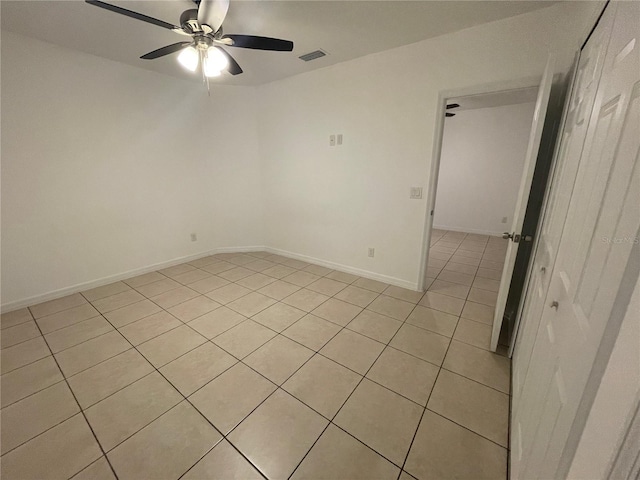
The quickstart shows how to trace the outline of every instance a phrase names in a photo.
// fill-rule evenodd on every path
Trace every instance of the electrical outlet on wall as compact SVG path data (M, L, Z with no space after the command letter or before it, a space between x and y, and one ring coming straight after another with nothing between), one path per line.
M331 146L335 146L336 144L336 136L335 134L331 134L329 138L329 145Z
M375 248L369 247L368 250L368 257L374 257L375 255Z
M192 242L198 241L197 240L197 234L195 233L191 233L190 237Z
M502 217L502 219L501 223L506 224L507 222L508 217Z

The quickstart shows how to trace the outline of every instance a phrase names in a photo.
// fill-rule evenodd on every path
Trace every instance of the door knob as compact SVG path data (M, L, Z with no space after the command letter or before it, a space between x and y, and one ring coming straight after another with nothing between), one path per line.
M550 307L555 309L557 311L559 306L559 302L555 300L550 304Z
M521 236L522 235L514 233L504 232L502 236L503 239L510 239L515 243L519 243Z

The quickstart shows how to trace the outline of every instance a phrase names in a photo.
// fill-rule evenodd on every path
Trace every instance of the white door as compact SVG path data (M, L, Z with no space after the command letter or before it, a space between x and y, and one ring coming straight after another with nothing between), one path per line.
M558 142L540 222L535 238L536 243L532 256L529 280L521 305L522 310L517 317L516 333L513 345L512 380L512 411L515 415L520 406L520 397L522 382L526 376L549 285L550 274L554 266L580 159L585 143L589 121L602 71L606 49L613 23L613 16L605 16L581 52L572 87L568 94L568 99ZM515 424L513 439L518 438L518 425Z
M577 169L559 242L552 239L559 231L549 232L548 244L559 246L537 332L521 334L521 342L528 343L527 335L535 335L528 368L517 393L514 389L513 438L511 461L513 478L564 478L584 421L584 412L577 414L607 326L614 332L619 306L625 306L638 279L640 260L637 244L640 225L640 87L640 56L637 43L640 38L640 2L616 2L610 4L596 30L596 40L606 52L593 106L589 115L586 138L579 159L566 164L564 168ZM552 200L558 217L562 217L563 199ZM567 172L564 189L556 196L569 195L571 181ZM542 246L535 255L546 255ZM599 49L593 46L587 57Z
M521 231L524 220L539 148L553 81L554 69L555 64L554 57L550 56L545 69L539 89L531 129L518 196L511 229L512 238L508 245L498 294L493 323L491 343L491 350L495 351L497 346L512 277L519 245Z

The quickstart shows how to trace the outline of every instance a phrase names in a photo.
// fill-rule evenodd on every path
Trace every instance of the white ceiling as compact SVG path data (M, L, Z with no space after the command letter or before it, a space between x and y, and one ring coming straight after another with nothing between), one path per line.
M269 36L291 40L296 44L293 52L268 52L234 48L228 48L245 72L235 77L225 74L213 82L236 85L258 85L351 59L481 24L525 13L552 5L553 1L433 1L429 0L343 1L256 1L232 0L224 26L224 32ZM15 1L1 0L2 28L10 31L113 60L182 78L196 78L194 74L186 72L177 64L175 54L156 60L140 60L140 55L186 38L173 32L89 5L82 0L48 1ZM178 25L181 12L196 6L189 0L106 1ZM306 63L296 57L317 49L324 49L329 56Z

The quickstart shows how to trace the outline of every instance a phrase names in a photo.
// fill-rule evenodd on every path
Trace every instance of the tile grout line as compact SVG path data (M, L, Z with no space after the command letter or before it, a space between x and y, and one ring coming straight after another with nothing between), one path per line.
M439 377L442 370L451 371L441 366L435 379L434 384L428 398L425 409L422 414L420 421L416 429L408 451L407 452L404 462L402 466L400 474L398 476L398 480L399 480L401 475L404 470L407 461L410 453L418 431L424 417L424 413L428 410L454 423L459 425L458 423L451 420L449 418L435 412L428 408L428 404L434 389L435 389L437 381ZM457 330L460 323L461 316L462 315L458 316L458 320L450 341L444 356L442 365L443 365L449 350L454 339L455 333ZM482 437L483 438L487 438L483 435L478 434L480 433L475 432L469 428L462 425L460 425L462 427ZM442 271L444 271L445 267L451 260L449 259L445 265L441 270L436 278L437 279ZM482 255L483 257L488 244L488 240L483 249ZM472 286L470 287L468 295L467 293L467 298L465 298L465 305L468 300L468 297L471 291ZM460 249L459 245L451 256L452 257ZM460 243L461 246L465 238L467 238L468 234L466 234ZM475 280L477 276L477 269L475 275L474 273L474 278L472 282L472 285ZM494 440L486 439L499 446ZM480 384L485 385L480 382L476 381L472 379L468 379ZM505 448L501 444L500 447ZM480 262L483 261L481 257ZM455 374L457 372L450 372ZM501 393L505 394L504 392L500 392ZM498 390L493 388L493 390ZM464 378L467 378L462 375ZM486 387L492 388L488 386Z
M48 348L51 353L51 355L57 366L69 391L73 397L84 419L86 424L89 428L103 456L106 460L110 468L116 479L119 478L109 460L104 449L100 443L92 426L89 422L84 410L78 400L75 393L71 387L66 376L62 370L46 339L43 334L43 339ZM88 466L92 464L100 458L93 461L79 471L72 474L75 475ZM30 314L33 316L33 314L28 306ZM43 433L42 431L41 433L32 438L35 438ZM74 416L74 415L64 420L66 421ZM39 325L37 327L42 335Z
M317 354L325 358L329 358L321 354L320 351L325 346L336 336L341 332L346 329L352 331L352 330L347 328L349 324L354 320L350 319L344 326L338 324L341 328L326 342L317 350L310 349L313 353L313 354L288 377L283 381L280 385L276 384L276 389L267 398L268 398L279 389L283 390L285 392L290 396L298 401L299 401L309 408L311 408L314 412L315 410L304 402L293 396L290 393L283 389L281 385L283 385L294 375L312 358ZM324 434L324 432L328 426L330 424L334 422L332 421L337 415L341 409L342 409L353 393L358 387L362 382L366 376L373 366L377 361L386 348L393 348L396 350L395 348L390 346L389 344L395 337L397 333L402 327L403 325L407 323L407 319L411 313L415 310L416 306L418 306L420 300L418 300L418 303L409 302L413 303L413 307L409 315L406 316L401 325L396 331L389 341L385 344L383 344L384 346L382 350L371 365L370 365L365 374L360 377L362 377L356 386L351 393L343 403L342 405L336 414L329 421L329 422L323 431ZM310 312L303 310L304 314L301 318L295 321L295 322L288 326L280 332L274 330L269 327L258 322L261 325L275 332L277 334L276 335L259 346L254 350L245 356L237 362L233 364L237 366L237 363L241 363L257 373L268 380L270 383L274 383L273 382L259 372L255 370L250 366L245 363L244 363L243 359L247 358L249 356L254 352L259 349L274 338L279 335L302 346L306 348L310 348L305 345L301 344L295 340L288 337L282 333L292 326L300 321L308 315L312 314L313 310ZM312 264L307 264L301 268L289 267L287 265L287 267L299 272L303 272L310 273L310 274L318 276L318 278L314 280L310 283L313 283L323 278L327 278L327 276L334 272L338 271L329 269L330 271L327 272L322 275L318 275L315 273L305 270L307 267L314 265ZM220 304L220 307L218 307L213 310L212 311L216 310L222 306L225 306L232 302L244 297L245 296L250 294L251 293L257 293L261 295L265 295L257 291L267 286L268 285L277 281L282 281L288 283L287 281L282 278L273 277L269 277L274 279L273 281L266 285L264 285L257 289L249 288L250 291L246 294L239 298L226 303L227 304ZM179 325L177 328L180 326L184 325L188 326L191 330L195 331L198 335L202 335L193 328L188 324L192 321L193 321L210 312L207 312L203 314L193 318L188 321L185 321L179 318L178 318L166 309L165 308L158 305L161 310L166 312L177 319L182 325ZM388 286L381 292L373 292L377 294L375 298L373 299L364 307L357 305L356 306L361 309L359 314L354 317L355 319L362 311L367 310L367 307L382 295L388 296L395 299L395 300L406 301L400 298L397 298L385 293L388 290L389 286ZM320 304L315 307L314 306L314 310L326 302L330 299L334 298L342 291L350 286L354 286L354 284L358 279L357 277L356 279L350 282L350 283L342 281L332 279L330 280L338 281L346 286L341 289L341 290L330 296L324 301ZM254 316L270 307L279 303L286 305L282 300L286 299L289 295L280 300L270 297L268 297L275 301L272 305L270 305L264 309L261 310L250 317L245 317L245 319L240 323L245 323L246 319L250 319L255 322L257 320L253 320ZM155 365L151 364L154 370L161 374L180 394L183 398L183 399L188 401L202 416L204 416L188 399L187 397L186 397L161 373ZM393 393L402 397L414 403L413 400L409 399L403 395L396 392L370 379L367 379L370 381ZM255 411L265 400L266 402L266 397L258 406L254 408L254 410L244 417L242 421L241 420L235 428L230 431L229 434L222 436L226 439L227 435L228 435L234 431L237 426ZM205 342L195 347L194 349L199 347L203 345L208 342L211 343L217 347L222 348L213 342L213 338L209 338L203 336L204 339L205 337ZM214 378L210 380L201 387L200 387L195 391L197 391L207 385L216 378L221 375L228 370L228 369L233 367L233 365L232 366L222 372L218 373ZM238 281L253 275L258 274L259 274L267 276L269 275L264 274L260 271L252 270L252 273L240 279L238 279ZM219 275L213 274L205 270L203 270L198 267L191 265L194 267L194 271L200 270L207 273L207 275L211 275L212 277L216 277ZM188 354L189 352L193 351L193 349L186 352L184 353L167 363L171 363L173 362L184 355ZM299 288L296 292L302 289L308 289L308 288L310 284L305 285L307 286L302 286L294 284L291 285L294 285ZM362 335L366 338L370 338L370 339L379 343L383 343L375 339L372 339L366 335L363 334L359 332L352 332L356 334ZM114 329L118 331L122 337L122 333L120 333L119 329L114 326L113 325L109 320L105 318L105 319ZM146 317L141 317L141 318L120 327L121 328L127 325L134 323L143 319L149 316L148 314ZM206 296L206 294L211 292L202 293L195 291L198 295L193 298L197 298L200 296ZM179 303L167 308L172 308L176 306L189 301L193 299L188 299L183 302L179 302ZM445 337L449 339L449 343L447 349L447 353L453 339L453 334L452 337ZM145 342L157 337L158 336L168 332L169 331L174 330L172 329L171 329L147 340L145 340ZM272 268L279 265L283 265L285 264L275 262L271 262L275 264L274 265L270 267L266 268ZM461 317L460 315L456 316L458 317L456 325L456 329L454 329L454 335L459 323L459 321ZM129 340L125 338L126 341L132 345L133 349L135 349L140 355L140 353L135 345L134 347ZM242 265L238 265L234 264L235 266L230 269L237 268L247 268ZM148 300L157 305L151 298L144 296L146 295L141 295L145 298L144 299ZM138 291L125 282L127 281L125 280L122 282L125 283L129 288L131 290ZM227 331L231 330L233 328L238 325L235 325L217 335L216 336L220 335ZM349 367L344 366L332 359L328 359L331 361L335 362L340 365L350 370ZM178 288L181 286L185 287L190 288L189 285L191 284L181 284ZM313 447L313 444L312 446L307 453L303 458L300 463L305 459L309 452ZM368 448L370 449L372 448L362 442L358 439L355 440L357 440ZM104 317L106 316L102 312L98 312L100 316ZM232 284L241 285L235 282L230 282L226 285ZM191 467L189 468L192 468L202 459L202 457ZM436 332L433 332L427 329L423 329L430 332L436 334L441 335ZM315 444L319 439L322 435L322 433L321 433L314 443ZM441 364L440 366L438 366L439 369L438 374L439 376L439 373L442 368ZM404 353L413 356L411 357L419 358L407 353L408 352L402 352ZM109 359L106 359L96 364L97 365ZM264 259L264 257L255 257L253 258ZM165 277L170 279L174 281L173 278L166 276ZM124 308L132 304L130 304L119 308ZM194 390L189 396L193 395L195 392ZM424 411L425 407L421 407L423 408L423 414L421 415L424 415ZM346 300L336 299L344 302ZM207 452L203 457L207 455L210 452ZM246 458L241 452L240 453L244 458ZM150 423L151 423L157 419L157 418L151 421ZM235 446L229 442L234 448L235 450ZM132 383L134 383L141 379L137 379L137 380ZM138 432L143 429L136 431L134 434ZM346 303L352 304L350 302L346 301ZM57 364L57 361L53 355L54 361L55 359ZM336 427L342 429L338 426L334 424ZM354 438L352 435L347 432L345 433L347 433ZM66 381L66 377L63 376L65 381ZM466 320L470 320L474 321L473 319L468 319ZM84 341L88 341L92 339L88 339ZM210 264L217 263L219 262L214 262ZM44 338L44 336L41 331L41 334ZM354 372L359 375L361 375L357 372ZM38 361L43 359L39 359L35 361ZM295 468L297 469L300 464ZM217 289L215 289L211 291L215 291ZM92 337L94 338L98 338L99 336L97 337ZM82 411L83 411L82 407L80 407ZM146 425L144 428L149 425L148 424ZM247 287L242 286L246 289ZM323 293L321 292L315 292L318 293ZM84 342L80 342L80 344L85 342L83 341ZM105 399L101 399L100 401L104 400ZM361 287L357 286L359 287L357 288L363 288ZM95 301L99 300L101 299L97 299ZM245 315L241 314L239 314L243 316ZM446 351L445 353L445 358L446 356ZM425 360L421 359L419 359L423 361ZM435 385L435 380L434 382L434 387ZM419 421L418 425L418 427L420 423ZM253 465L250 461L249 463ZM219 288L223 288L224 286L223 287L219 287ZM123 292L118 292L121 293L125 293ZM107 297L102 297L105 298L109 298ZM164 415L164 413L161 415L160 416ZM445 269L443 267L443 269L441 271ZM263 269L263 271L265 270L267 269ZM220 277L218 278L222 278L224 277ZM161 281L163 280L159 280L157 281ZM149 283L153 283L155 282L151 282ZM196 282L192 282L190 283L194 283ZM294 291L291 295L293 295ZM90 301L89 304L91 304L92 305ZM137 303L139 302L135 302L133 303ZM368 311L372 311L374 310L370 310ZM97 317L93 317L91 318L95 318ZM37 324L37 320L36 322L36 326ZM479 322L477 323L481 323L483 322ZM142 355L145 359L144 355ZM211 422L209 422L212 426ZM326 322L326 319L322 319L325 320ZM221 350L225 351L224 349ZM125 387L122 388L126 388L126 385ZM325 416L320 415L323 417ZM384 456L381 457L385 458ZM313 291L315 290L310 290ZM116 295L118 294L113 294ZM139 300L142 301L144 300ZM74 308L76 307L71 307ZM117 310L119 309L114 309ZM58 313L60 312L55 312ZM105 312L108 313L110 312ZM155 312L158 313L160 312ZM449 312L444 312L447 313ZM391 318L393 317L388 317ZM27 322L22 322L25 323ZM81 322L76 322L79 323ZM335 322L330 322L333 323ZM39 324L38 327L39 329ZM417 327L420 328L422 327ZM106 332L109 333L111 332ZM466 342L461 342L464 343ZM48 347L48 342L47 345ZM68 347L71 348L73 347ZM109 357L112 358L114 357ZM426 362L429 363L431 362ZM25 366L27 365L22 365ZM58 367L59 369L59 364ZM20 368L22 367L17 367ZM91 368L93 367L88 367ZM84 371L87 369L83 370ZM79 373L81 372L76 372ZM472 380L474 379L469 379ZM95 402L98 403L100 402ZM436 413L438 412L433 412ZM415 433L414 436L415 438ZM409 451L407 454L408 455ZM105 456L106 458L106 453ZM405 460L406 462L406 457Z
M416 437L421 425L430 400L434 390L435 390L438 379L442 370L442 365L444 364L454 336L459 324L460 317L458 317L455 328L442 360L442 363L438 371L434 380L433 385L430 392L426 402L425 407L417 424L411 441L400 470L398 475L397 480L400 480L402 473L405 469L406 463L408 459Z
M110 453L127 440L135 435L166 414L185 401L191 405L191 407L195 409L201 417L203 417L208 424L210 424L214 431L221 435L221 437L210 449L205 452L203 456L198 459L197 463L212 450L225 438L219 430L191 403L187 397L183 395L181 391L167 378L165 376L155 365L148 360L146 356L141 353L130 341L119 332L118 332L131 346L134 349L149 363L154 370L156 372L164 378L171 386L183 399L161 414L123 440L109 450ZM111 465L111 463L106 453L104 453L105 459L106 457L115 475L115 471ZM191 351L207 342L203 342L203 343L188 351ZM100 445L100 446L102 450L102 445ZM104 318L108 321L110 320Z
M338 410L330 420L325 430L329 424L332 424L357 440L369 448L388 461L393 465L398 465L385 456L342 428L338 425L334 423L335 418L336 418L354 393L362 383L366 377L371 369L376 363L386 348L388 348L397 334L406 323L406 319L413 313L418 304L416 303L402 322L402 324L394 334L384 346L384 347L376 357L358 383L344 401ZM294 469L289 478L292 476L299 467L322 436L322 433L316 440ZM383 386L386 389L397 394L396 392ZM376 299L382 295L381 291ZM400 474L402 471L402 467L400 467ZM369 305L375 301L374 299ZM425 407L420 406L424 409ZM342 329L346 328L346 326ZM435 380L434 385L435 387Z
M89 426L100 448L103 453L103 455L107 460L109 464L110 467L114 473L115 475L115 472L105 452L97 438L93 429L88 421L84 412L84 410L80 405L75 396L75 394L71 388L69 384L66 376L62 371L62 370L59 365L57 359L51 350L46 339L43 334L34 316L30 310L30 307L25 307L28 309L33 321L35 322L37 327L39 331L41 336L45 342L50 352L52 357L56 363L57 366L61 373L62 373L63 379L67 384L68 387L77 403L79 408L82 413L85 420ZM112 311L106 312L102 312L98 311L99 315L98 315L95 317L90 317L92 318L96 318L99 316L103 318L112 326L114 330L118 332L119 335L125 339L131 346L134 349L151 365L153 369L159 373L177 392L178 390L179 396L180 394L183 398L185 400L202 416L206 419L206 420L214 429L220 433L210 421L194 406L188 399L188 398L183 395L173 384L161 373L157 367L147 360L145 356L125 337L122 334L111 322L105 315L108 313L110 313ZM172 362L178 358L189 353L190 352L203 345L203 344L208 342L213 343L211 340L206 337L202 336L207 340L201 344L186 352L170 362L167 363L167 364ZM127 439L129 438L143 429L151 423L152 423L159 418L169 411L175 407L176 406L172 407L168 410L159 416L154 419L149 423L143 427L139 430L138 430L133 434L131 436L127 437ZM113 295L108 295L110 296L100 298L98 299L94 299L94 301L98 301L108 297L111 296L118 295L119 293L123 293L130 290L137 291L136 289L131 287L124 281L121 282L124 283L129 287L129 289L124 291L125 292L120 292ZM169 312L163 307L159 305L149 298L141 294L144 298L150 301L158 306L162 311L166 311L168 313L173 316L170 312ZM82 296L86 303L90 305L94 308L93 303L86 298L82 292L78 292L79 295ZM175 317L179 321L185 325L189 326L190 329L194 331L199 335L201 335L200 333L196 331L185 322ZM96 365L97 365L115 357L124 352L121 352L106 359L105 359L97 364ZM269 342L271 339L266 342L258 347L247 355L248 356L242 357L245 358L250 355L256 350L260 348L265 344ZM86 342L104 335L105 334L103 334L96 337L91 338L93 339L88 339L74 346L80 345ZM196 464L214 448L219 442L207 452L196 462ZM69 309L65 309L60 311L61 312L56 312L52 314L50 315L52 315L63 312L64 311L69 310L77 307L70 307ZM73 374L75 375L83 372L95 366L94 364L93 366L75 373ZM319 305L314 308L318 308L321 305L333 297L329 297ZM127 440L126 439L119 443L111 449L109 450L111 451L114 449L123 442ZM135 303L139 303L138 302L134 302L132 303L118 308L124 308ZM264 377L261 373L256 371L256 373L257 373L265 378L272 383L268 378ZM45 432L42 432L31 439L28 439L31 440L34 438L35 438ZM278 390L280 388L277 384L276 386L276 390L274 390L274 392ZM309 265L306 265L302 268L306 268L309 266L314 264L307 264ZM345 328L344 327L336 333L336 335L341 331ZM256 315L262 311L264 310L265 309L261 310L255 314L253 315ZM255 370L248 365L244 364L248 367L255 371ZM295 269L298 271L302 271L302 269ZM333 272L328 272L325 276L331 273ZM250 292L243 296L245 296L253 292ZM130 384L126 386L128 386L134 383L135 383L135 381ZM291 375L291 376L297 372L297 370ZM218 376L222 374L225 372L221 372ZM283 391L290 395L289 393L284 390ZM309 406L305 404L308 408L312 408ZM226 440L226 436L224 434L223 436ZM42 359L42 358L37 360L36 361L43 360ZM27 323L29 320L25 321L27 322L23 322L23 323ZM281 333L277 332L275 332L279 335ZM117 309L115 309L111 311L119 310ZM215 344L218 348L221 348ZM315 355L313 355L309 358L311 358ZM30 362L35 364L35 360L34 362ZM59 383L61 382L56 382L56 384ZM247 414L247 417L243 417L246 418L249 416ZM319 278L324 278L323 276ZM245 317L248 319L251 319L247 317ZM303 366L301 365L299 368L300 368ZM234 282L229 282L232 283L236 283ZM299 287L302 288L306 288L304 287ZM105 332L108 333L112 333L110 332ZM353 281L355 282L357 279ZM155 282L151 282L149 283L153 283ZM342 282L340 283L344 283L346 282ZM267 307L264 309L268 308L270 307ZM309 313L311 312L307 312L307 314ZM136 322L132 322L130 323L134 323ZM8 373L10 372L6 372L4 373ZM150 374L152 373L154 372L150 372ZM96 402L96 404L98 403L100 402ZM90 463L87 467L90 465L91 465ZM85 469L83 467L83 469L81 471ZM173 307L168 307L170 308L174 307L172 306ZM99 400L102 401L103 399ZM379 293L378 297L380 295ZM278 301L275 302L278 303ZM243 362L242 362L243 364L245 363ZM118 390L119 391L123 389ZM300 401L297 399L296 399L296 400ZM239 453L243 454L240 452L239 452ZM243 457L245 456L243 455L242 455ZM196 268L198 267L193 267ZM288 267L291 268L293 267ZM166 277L169 278L171 277ZM314 280L315 281L318 279ZM351 284L346 284L349 285ZM178 288L180 287L175 287ZM144 300L139 300L142 301ZM230 303L232 302L227 302ZM274 304L270 305L271 306ZM145 318L147 317L142 317ZM79 323L81 322L76 322ZM162 332L165 333L167 332ZM152 337L155 338L157 337ZM287 338L289 337L284 337ZM288 339L291 340L293 339ZM47 357L42 357L45 358ZM25 366L27 365L22 365ZM17 367L20 368L22 367ZM16 370L18 369L13 369ZM147 376L146 374L145 377ZM127 387L122 387L125 388ZM49 429L45 430L46 431ZM9 452L4 452L7 453ZM253 465L251 462L250 463ZM116 477L117 479L117 474ZM258 271L257 273L259 273ZM160 279L159 281L161 281ZM97 288L99 288L98 286ZM199 293L198 291L197 293ZM240 298L242 298L241 296ZM234 299L233 301L235 301ZM182 303L184 303L183 301ZM158 311L157 313L159 313ZM40 318L42 318L41 316ZM242 323L244 323L243 321ZM178 328L177 326L176 328ZM231 328L233 328L232 326ZM36 336L35 338L37 338ZM274 338L273 336L272 338ZM70 348L72 348L71 346ZM307 346L306 348L308 348ZM227 353L229 353L228 351ZM230 366L229 368L231 368ZM142 378L144 378L143 376ZM138 380L140 380L139 378ZM208 381L207 383L209 383ZM46 388L48 388L47 386ZM43 388L42 390L44 390ZM195 393L194 391L193 393ZM110 394L109 396L111 396ZM180 401L179 403L181 403ZM304 403L303 401L302 403ZM229 433L231 433L230 431ZM24 443L26 443L25 441ZM231 443L230 441L229 443ZM77 471L76 473L78 473ZM255 290L254 291L255 293ZM195 318L194 319L195 321ZM241 363L241 360L240 361ZM288 378L287 379L288 381ZM286 380L285 381L286 383ZM284 385L284 382L283 383ZM234 447L235 449L235 446Z

